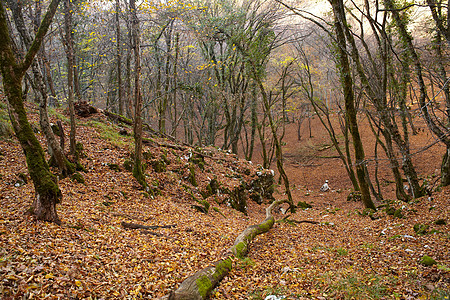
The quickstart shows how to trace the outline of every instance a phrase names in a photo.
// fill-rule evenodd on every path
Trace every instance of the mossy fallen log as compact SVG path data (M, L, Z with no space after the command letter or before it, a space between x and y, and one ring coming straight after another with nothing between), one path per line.
M264 221L259 224L247 227L235 240L234 244L224 253L223 258L215 262L211 265L195 273L183 281L177 289L172 291L167 295L163 296L160 300L202 300L207 298L211 292L219 283L231 270L233 266L232 261L233 257L243 258L247 255L250 242L258 235L267 232L273 227L275 220L272 214L273 209L279 205L286 202L286 200L279 200L273 202L270 206L266 208L266 217Z

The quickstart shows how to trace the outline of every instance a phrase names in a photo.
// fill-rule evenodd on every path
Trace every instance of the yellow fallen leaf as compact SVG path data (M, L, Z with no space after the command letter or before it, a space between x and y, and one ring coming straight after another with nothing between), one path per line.
M45 276L46 279L50 279L54 278L54 275L51 273L47 274Z
M75 284L76 286L81 287L82 285L81 281L77 280L76 279Z

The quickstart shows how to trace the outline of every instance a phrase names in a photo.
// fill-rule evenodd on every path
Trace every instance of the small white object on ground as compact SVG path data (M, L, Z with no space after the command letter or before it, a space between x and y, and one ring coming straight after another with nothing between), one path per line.
M330 190L330 188L328 184L328 180L325 180L325 182L320 189L321 192L325 192Z

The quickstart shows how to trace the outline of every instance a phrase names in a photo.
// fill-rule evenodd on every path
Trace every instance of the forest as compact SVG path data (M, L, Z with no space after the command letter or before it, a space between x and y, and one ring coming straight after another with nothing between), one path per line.
M1 0L0 5L0 289L2 299L370 299L449 299L450 295L450 156L450 2L439 0L414 1L332 0L325 1L269 0L85 0Z

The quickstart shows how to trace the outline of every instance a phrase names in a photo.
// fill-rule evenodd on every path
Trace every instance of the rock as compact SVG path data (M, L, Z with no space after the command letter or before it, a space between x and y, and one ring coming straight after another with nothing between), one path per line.
M435 264L437 264L437 262L432 258L426 255L425 255L419 260L420 264L427 266L431 266Z
M258 204L262 204L264 199L270 200L274 200L273 194L274 190L274 174L272 170L261 170L256 172L257 178L252 180L249 185L249 197Z

